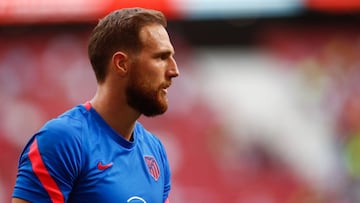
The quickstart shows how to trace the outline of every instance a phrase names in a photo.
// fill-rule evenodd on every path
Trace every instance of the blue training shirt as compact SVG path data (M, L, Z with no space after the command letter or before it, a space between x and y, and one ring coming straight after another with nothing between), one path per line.
M25 147L20 158L17 179L12 196L32 202L41 203L49 202L60 203L66 202L71 203L160 203L168 202L168 197L171 185L170 178L170 170L165 150L159 139L145 129L140 123L136 122L133 134L133 142L129 142L112 129L91 106L78 105L55 119L48 122L33 136Z

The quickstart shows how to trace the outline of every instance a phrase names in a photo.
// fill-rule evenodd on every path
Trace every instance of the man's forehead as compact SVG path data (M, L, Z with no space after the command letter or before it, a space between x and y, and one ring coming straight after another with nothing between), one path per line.
M140 38L145 49L146 48L155 48L174 51L168 34L165 28L161 25L154 24L152 25L148 25L143 27L140 31Z

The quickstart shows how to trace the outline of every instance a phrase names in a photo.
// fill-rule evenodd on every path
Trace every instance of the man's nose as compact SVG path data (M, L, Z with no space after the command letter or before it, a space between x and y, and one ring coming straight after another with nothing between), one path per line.
M172 77L178 77L180 73L175 60L173 57L171 57L168 71L171 78Z

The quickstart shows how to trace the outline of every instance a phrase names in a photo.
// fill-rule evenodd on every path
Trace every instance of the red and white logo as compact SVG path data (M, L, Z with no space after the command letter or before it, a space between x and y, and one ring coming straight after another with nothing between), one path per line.
M144 158L149 170L149 172L151 175L155 180L156 182L159 179L160 175L160 171L157 163L155 158L151 156L144 156Z

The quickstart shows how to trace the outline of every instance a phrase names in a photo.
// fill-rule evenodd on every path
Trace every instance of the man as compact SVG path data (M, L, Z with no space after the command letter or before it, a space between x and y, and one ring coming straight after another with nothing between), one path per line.
M89 57L97 79L98 87L95 95L89 102L75 107L57 118L46 123L42 129L33 136L25 147L20 158L17 178L13 194L12 203L33 202L37 203L48 202L73 202L80 203L85 202L120 203L124 202L161 203L167 202L170 189L170 171L167 157L163 146L157 137L143 128L137 120L142 114L146 116L154 116L164 113L167 109L167 89L171 84L172 78L177 77L179 73L174 57L174 50L166 30L166 20L163 14L157 11L139 8L129 8L115 11L101 19L91 34L88 49Z

